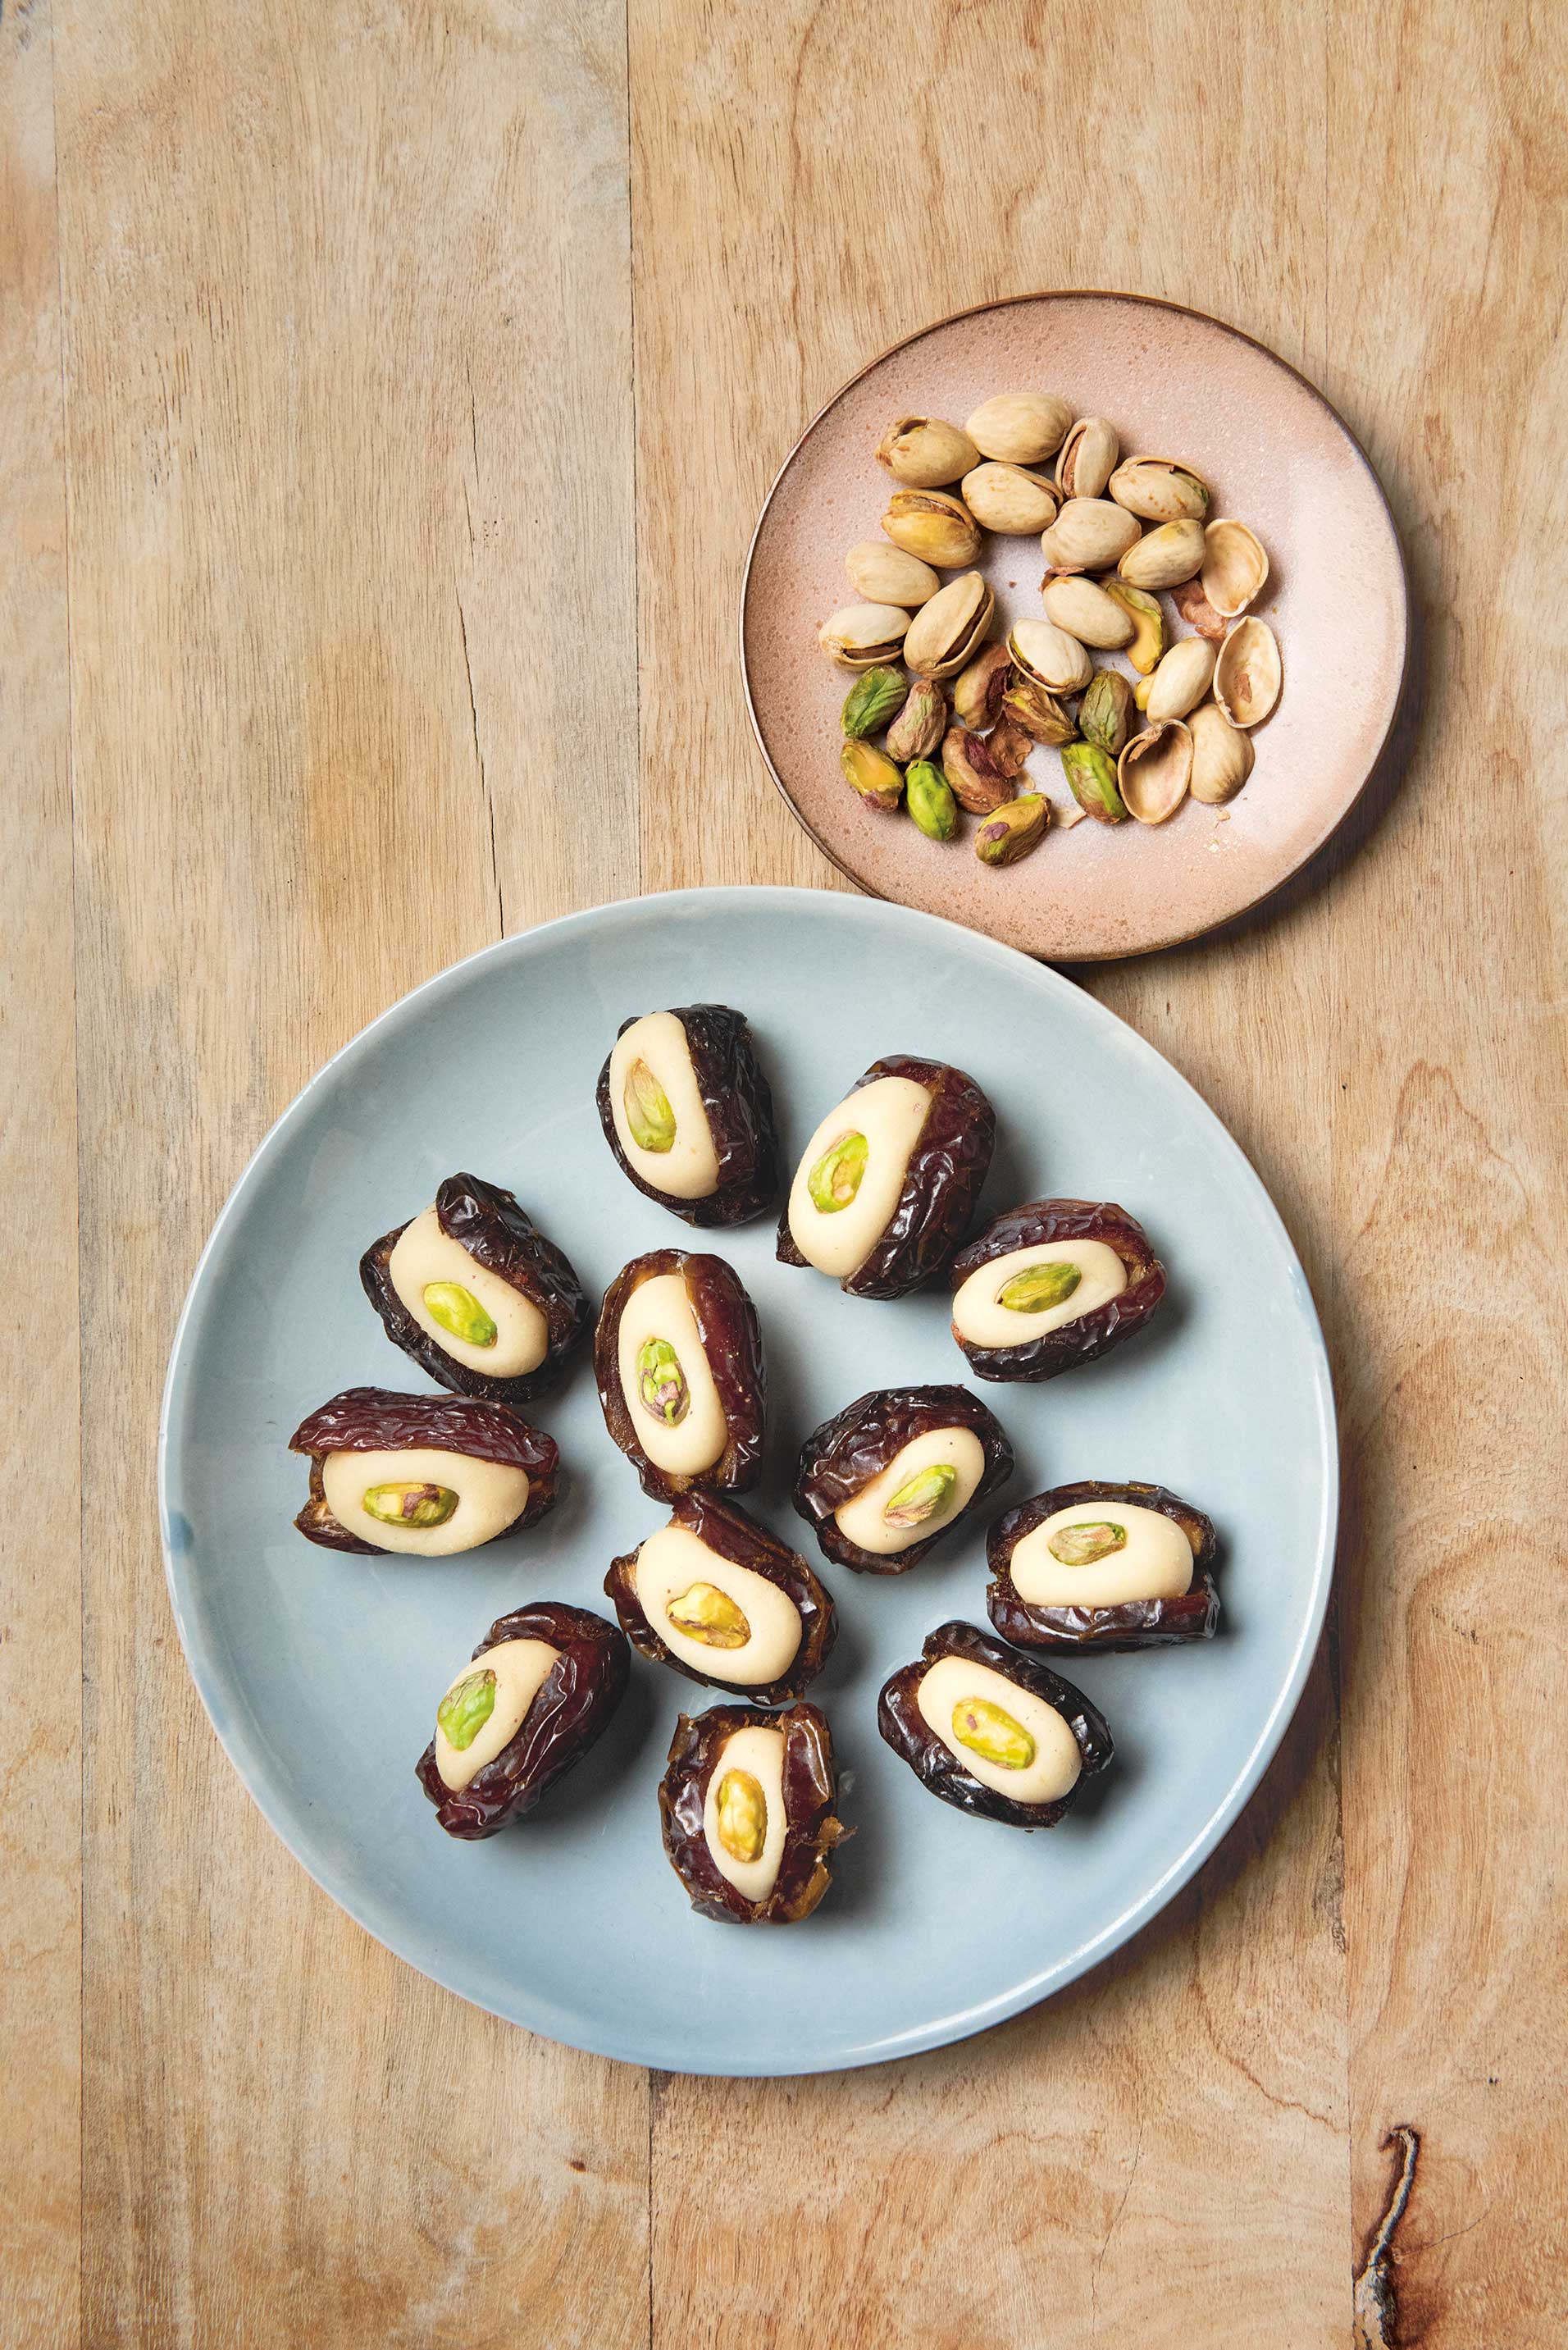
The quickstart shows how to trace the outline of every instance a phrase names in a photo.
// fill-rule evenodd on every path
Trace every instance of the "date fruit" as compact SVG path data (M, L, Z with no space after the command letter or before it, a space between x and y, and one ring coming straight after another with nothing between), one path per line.
M645 1492L669 1503L693 1488L741 1492L753 1489L761 1476L764 1417L764 1382L760 1328L754 1306L733 1270L720 1257L670 1249L650 1252L631 1261L609 1285L601 1306L595 1343L595 1373L606 1424L612 1440L635 1465Z
M867 1392L815 1430L802 1448L792 1498L796 1513L813 1526L825 1557L861 1572L884 1575L905 1573L1006 1482L1014 1465L1012 1443L989 1409L961 1385L936 1385Z
M1167 1276L1140 1224L1116 1204L1060 1199L1030 1202L996 1217L951 1263L952 1334L978 1377L992 1381L1041 1381L1102 1355L1143 1327L1163 1296Z
M597 1080L597 1103L605 1136L619 1166L639 1191L695 1227L732 1227L752 1221L772 1207L778 1183L778 1151L770 1090L755 1053L745 1015L722 1004L692 1004L635 1017L624 1022Z
M878 1726L883 1740L908 1763L929 1792L962 1811L1026 1829L1054 1826L1075 1802L1085 1783L1107 1768L1115 1749L1103 1715L1080 1691L1042 1662L1018 1654L971 1625L954 1619L928 1636L920 1659L893 1673L879 1694Z
M834 1601L810 1566L734 1504L711 1494L693 1491L677 1497L669 1523L630 1554L614 1559L604 1586L624 1631L639 1653L704 1685L736 1689L772 1705L799 1695L821 1670L834 1645L837 1626Z
M846 1834L836 1814L837 1781L829 1727L819 1709L799 1700L777 1712L745 1705L721 1705L698 1717L679 1717L659 1794L665 1851L698 1913L722 1922L791 1923L810 1914L827 1889L834 1850Z
M311 1457L309 1499L294 1522L306 1538L321 1545L356 1554L396 1553L437 1557L472 1549L504 1534L530 1527L552 1507L556 1497L558 1447L502 1401L457 1395L413 1396L367 1387L343 1391L306 1418L290 1440L290 1450Z
M1031 1498L1001 1515L989 1530L987 1611L997 1631L1016 1646L1061 1652L1078 1650L1123 1651L1212 1638L1221 1608L1210 1575L1216 1546L1215 1528L1206 1515L1159 1485L1087 1481L1062 1486Z

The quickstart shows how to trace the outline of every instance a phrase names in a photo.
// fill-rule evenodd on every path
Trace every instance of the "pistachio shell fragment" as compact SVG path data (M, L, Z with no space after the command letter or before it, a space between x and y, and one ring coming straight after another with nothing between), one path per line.
M1050 804L1042 795L1029 794L1005 803L985 817L975 836L975 853L981 862L993 866L1010 865L1030 852L1044 837L1049 822Z
M1145 678L1155 669L1166 648L1167 631L1165 613L1156 596L1145 588L1130 585L1121 577L1110 577L1100 583L1106 594L1124 608L1134 624L1134 634L1126 650L1132 666Z
M966 727L980 730L995 723L1010 678L1011 656L1004 643L988 642L953 681L952 704L955 717Z
M1261 592L1269 577L1269 559L1259 540L1247 525L1231 518L1220 518L1207 524L1205 534L1206 552L1199 577L1203 595L1212 610L1223 619L1232 619L1245 611Z
M918 1471L898 1486L883 1509L883 1520L888 1526L902 1529L924 1523L946 1503L957 1482L957 1470L952 1464L936 1463Z
M881 526L894 545L938 570L961 568L973 563L981 549L981 529L960 499L941 491L904 489L893 493Z
M1140 534L1137 519L1117 504L1103 499L1075 497L1064 502L1053 524L1042 535L1042 550L1052 569L1066 572L1106 569L1116 565L1138 541Z
M966 430L971 442L984 457L1015 464L1033 465L1057 450L1071 421L1072 411L1056 396L1027 391L997 395L981 404L967 421Z
M1171 591L1173 601L1181 618L1199 634L1218 643L1222 641L1230 624L1210 604L1203 590L1200 576L1180 585Z
M1099 498L1104 492L1119 457L1119 442L1114 428L1104 419L1093 416L1075 421L1064 441L1056 463L1056 483L1064 498Z
M1189 789L1193 799L1206 805L1224 805L1240 792L1251 772L1256 753L1250 734L1232 726L1218 705L1210 702L1192 712L1188 722L1193 741L1193 761Z
M456 1491L431 1482L386 1482L368 1488L362 1495L362 1506L369 1515L381 1523L425 1528L442 1524L452 1517L460 1498Z
M1005 717L986 738L986 749L994 766L1009 779L1015 779L1023 769L1033 746L1032 736L1023 728Z
M887 732L885 747L889 757L898 763L923 760L940 744L948 722L946 697L940 683L927 677L916 680L900 712Z
M1184 519L1204 519L1211 501L1209 488L1191 468L1171 458L1141 456L1126 461L1109 476L1109 496L1143 520L1160 523Z
M1277 702L1282 681L1279 648L1272 629L1254 616L1239 619L1228 633L1219 654L1214 675L1214 700L1233 727L1249 728L1267 718Z
M1023 1314L1042 1313L1065 1302L1082 1283L1081 1268L1071 1261L1059 1260L1030 1265L1003 1284L997 1293L996 1302L1008 1310Z
M1034 742L1055 747L1070 743L1075 737L1075 723L1055 697L1031 677L1016 676L1002 699L1002 719L1025 733Z
M903 776L896 763L874 745L862 740L848 740L843 744L840 754L841 771L857 793L869 804L885 811L896 808L903 793Z
M1122 800L1128 814L1143 824L1158 825L1170 819L1188 795L1193 754L1190 732L1180 720L1167 720L1147 729L1127 743L1117 764L1117 782Z
M1106 823L1122 823L1127 813L1118 791L1116 764L1101 747L1090 742L1076 742L1063 747L1061 754L1064 771L1075 802L1085 814Z
M639 1401L649 1416L672 1428L687 1416L691 1401L689 1386L673 1345L659 1336L645 1339L637 1355Z
M1206 696L1214 674L1217 650L1210 640L1198 635L1179 639L1169 648L1151 677L1145 709L1151 724L1168 719L1185 717Z
M1083 643L1048 619L1025 619L1016 621L1006 641L1012 660L1023 676L1055 695L1076 693L1086 686L1092 678L1094 666Z
M493 1711L498 1678L493 1669L484 1668L465 1676L448 1691L437 1707L437 1721L449 1744L458 1752L466 1752Z
M751 1627L745 1614L731 1596L709 1581L698 1580L667 1602L665 1612L670 1624L691 1638L706 1646L724 1650L743 1647L751 1638Z
M451 1282L432 1282L423 1286L422 1300L426 1310L439 1326L462 1342L479 1347L489 1347L497 1344L497 1325L477 1298L464 1285Z
M868 1161L868 1142L866 1134L851 1129L836 1139L819 1158L809 1172L807 1185L810 1199L821 1213L834 1213L848 1206L857 1194Z
M767 1804L760 1781L742 1768L729 1770L720 1783L715 1804L715 1827L720 1843L733 1860L743 1865L756 1861L763 1852L767 1832Z
M906 415L895 421L885 432L876 452L878 462L901 483L917 489L935 488L957 480L975 466L981 454L970 436L944 420Z
M1074 574L1050 579L1044 588L1042 598L1047 619L1083 643L1100 650L1118 650L1127 646L1134 637L1136 625L1123 605L1106 594L1098 584L1082 576Z
M1166 522L1146 534L1127 547L1117 566L1119 576L1130 585L1152 591L1173 588L1194 577L1202 564L1205 546L1203 525L1194 518Z
M858 542L846 556L845 569L857 595L869 603L916 610L935 594L940 584L940 576L929 566L884 539Z
M1098 670L1079 705L1079 725L1085 740L1104 751L1112 760L1117 757L1128 738L1134 694L1126 678L1113 670Z
M983 526L1002 535L1030 535L1043 531L1054 521L1059 502L1054 487L1041 476L1019 466L988 460L963 477L961 493L971 512Z
M904 643L903 657L908 666L918 673L940 678L955 674L969 663L990 626L994 611L994 594L981 574L972 570L948 583L914 617Z
M958 828L957 806L953 792L940 766L924 758L914 761L906 773L906 806L912 819L925 837L940 842L953 839Z
M890 723L909 697L909 684L899 671L879 666L862 672L846 698L841 715L842 731L846 737L857 739L870 734Z
M976 1697L959 1700L952 1711L952 1733L957 1743L1002 1769L1022 1771L1027 1769L1035 1760L1036 1742L1030 1733L1014 1717L991 1700Z
M1012 778L1003 773L983 739L968 729L957 726L950 728L942 744L942 764L946 778L960 806L971 815L987 815L1013 796Z
M1111 1522L1081 1521L1060 1528L1048 1538L1047 1549L1062 1564L1073 1565L1094 1564L1127 1546L1126 1527Z
M862 604L841 608L823 623L818 632L819 645L837 665L853 670L865 670L898 660L909 623L909 614L904 608L877 604Z

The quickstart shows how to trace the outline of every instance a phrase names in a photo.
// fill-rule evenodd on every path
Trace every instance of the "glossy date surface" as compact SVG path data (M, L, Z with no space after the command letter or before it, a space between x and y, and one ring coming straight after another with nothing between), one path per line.
M1166 1273L1140 1224L1116 1203L1054 1199L1030 1202L999 1215L954 1259L948 1278L954 1293L982 1264L1026 1248L1083 1241L1102 1242L1115 1251L1127 1268L1127 1285L1116 1298L1074 1320L1004 1348L981 1347L965 1339L954 1326L952 1334L978 1377L992 1381L1039 1382L1101 1356L1141 1329L1158 1307L1166 1287Z
M1163 1487L1149 1483L1083 1481L1031 1498L999 1516L988 1534L988 1560L992 1578L987 1591L987 1611L999 1634L1014 1645L1062 1653L1086 1650L1118 1652L1210 1638L1218 1628L1221 1606L1210 1575L1216 1549L1215 1527L1207 1516ZM1117 1503L1155 1511L1180 1525L1195 1553L1193 1580L1186 1595L1134 1600L1101 1607L1044 1605L1024 1601L1012 1584L1009 1563L1020 1542L1057 1512L1081 1506L1113 1508Z
M722 1004L701 1003L669 1008L685 1030L691 1061L719 1166L715 1191L700 1199L677 1198L649 1182L629 1164L616 1128L610 1097L611 1058L607 1056L597 1083L596 1102L606 1139L621 1170L639 1191L693 1226L702 1228L735 1227L753 1220L770 1209L778 1190L778 1148L770 1088L756 1055L745 1015ZM642 1015L622 1021L617 1039Z
M693 1488L746 1492L755 1487L762 1474L765 1409L765 1386L760 1324L753 1303L732 1267L718 1256L669 1249L648 1252L627 1264L604 1295L593 1348L595 1375L607 1429L612 1440L637 1469L644 1492L669 1503ZM666 1471L654 1464L641 1445L621 1386L618 1353L620 1321L634 1289L646 1280L674 1272L681 1275L728 1433L724 1451L713 1466L690 1475Z
M825 1557L865 1574L891 1575L905 1573L966 1521L1011 1475L1014 1458L1011 1441L990 1409L961 1385L941 1384L880 1390L866 1393L811 1433L801 1449L792 1496L794 1508L813 1528ZM931 1430L953 1427L971 1429L981 1440L986 1461L981 1482L964 1509L929 1537L888 1555L870 1554L848 1540L836 1522L835 1513L888 1468L905 1446Z
M529 1480L524 1510L504 1533L529 1528L555 1504L560 1456L555 1440L525 1421L507 1405L493 1400L453 1395L415 1396L365 1386L342 1391L304 1419L288 1442L290 1451L311 1456L310 1496L294 1522L303 1535L323 1546L362 1555L384 1555L379 1547L352 1534L330 1513L322 1485L322 1464L329 1453L358 1451L440 1450L523 1470Z
M921 1659L897 1670L883 1686L878 1703L878 1729L884 1740L915 1773L928 1791L958 1809L1005 1824L1027 1828L1054 1826L1072 1808L1086 1783L1107 1768L1115 1753L1111 1735L1103 1715L1079 1690L1036 1659L1022 1655L968 1623L955 1619L938 1627L925 1640ZM918 1690L925 1673L940 1658L954 1654L987 1667L1041 1699L1063 1718L1071 1731L1081 1754L1081 1775L1064 1796L1051 1803L1019 1804L978 1780L936 1734L919 1711Z
M659 1792L665 1852L697 1912L719 1922L791 1923L809 1915L827 1891L834 1851L846 1834L836 1815L837 1779L831 1734L826 1717L809 1701L798 1700L780 1711L742 1704L720 1705L697 1717L680 1716ZM727 1740L746 1727L780 1729L784 1738L783 1786L787 1830L778 1874L771 1891L761 1901L752 1902L719 1871L708 1845L704 1818L708 1787Z
M748 1685L746 1695L760 1704L773 1704L797 1696L822 1670L836 1638L837 1619L834 1600L806 1562L753 1520L742 1509L717 1495L693 1491L676 1496L670 1522L691 1532L711 1553L762 1575L787 1594L801 1617L802 1642L787 1671L771 1683ZM614 1559L603 1587L614 1605L622 1629L639 1654L705 1686L735 1687L721 1674L705 1674L670 1650L646 1616L635 1588L636 1551Z

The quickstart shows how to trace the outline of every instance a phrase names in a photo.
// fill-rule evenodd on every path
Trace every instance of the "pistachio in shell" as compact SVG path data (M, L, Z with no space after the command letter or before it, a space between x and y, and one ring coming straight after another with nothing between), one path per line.
M1085 741L1101 749L1112 761L1118 757L1129 736L1134 702L1132 690L1125 677L1118 671L1104 669L1097 671L1079 705L1078 723Z
M1142 519L1158 524L1185 519L1202 520L1208 514L1211 494L1203 481L1190 467L1173 458L1139 456L1121 463L1110 476L1107 487L1111 498Z
M917 557L884 539L862 541L852 546L845 559L845 571L859 597L871 603L917 609L936 593L941 582L937 572Z
M961 500L940 490L899 489L893 494L881 524L888 537L897 546L938 570L963 568L975 561L982 542L980 528Z
M1231 626L1219 652L1214 675L1214 699L1232 727L1248 728L1266 720L1277 702L1282 684L1282 669L1278 643L1268 624L1254 617L1245 617Z
M1127 813L1118 791L1116 764L1099 745L1084 740L1063 746L1061 753L1064 773L1075 802L1085 814L1103 823L1115 824L1124 821Z
M875 452L878 461L901 484L919 489L938 487L958 480L975 466L981 454L970 436L945 420L906 415L891 422Z
M1167 646L1166 615L1155 594L1133 586L1116 575L1099 582L1105 593L1124 608L1133 624L1133 635L1125 649L1132 665L1143 678L1154 671Z
M1188 794L1193 758L1192 737L1183 722L1174 718L1151 726L1128 742L1121 754L1116 773L1121 799L1128 814L1142 824L1160 825L1174 816Z
M852 738L863 738L887 726L901 709L909 693L909 683L900 671L879 666L862 671L846 699L841 714L843 734Z
M1077 693L1090 682L1094 666L1083 643L1050 620L1026 619L1016 621L1006 641L1012 663L1023 676L1054 695Z
M1172 599L1180 617L1198 633L1217 643L1222 642L1230 625L1229 621L1213 608L1204 591L1200 575L1173 588Z
M901 710L886 733L886 749L890 757L901 763L925 759L939 747L948 723L947 701L941 684L929 678L916 678Z
M1270 568L1267 555L1254 534L1245 524L1224 516L1206 524L1205 555L1199 578L1203 595L1212 610L1223 620L1231 620L1246 611L1267 583Z
M955 679L952 689L953 713L963 725L979 731L995 723L1010 678L1012 660L1005 644L989 641Z
M997 395L983 402L966 421L967 435L984 457L1012 464L1031 465L1050 455L1059 447L1072 420L1072 411L1065 402L1054 395L1026 391Z
M958 830L957 806L952 789L940 766L925 757L912 761L905 775L905 798L909 815L924 836L937 841L950 841Z
M958 726L950 727L942 744L942 770L958 804L971 814L984 816L1013 797L1012 780L1000 770L984 740L970 730Z
M1082 643L1099 650L1121 650L1130 643L1136 632L1134 620L1120 602L1107 595L1097 583L1079 574L1069 574L1049 579L1044 586L1042 598L1047 619Z
M1042 550L1051 569L1063 572L1098 571L1113 567L1134 547L1140 536L1138 520L1119 505L1105 499L1075 497L1064 503L1054 523L1042 534Z
M862 799L879 809L891 810L898 806L903 792L904 778L898 765L886 753L867 742L853 739L845 741L840 753L841 769L846 778Z
M903 608L875 604L860 604L841 608L822 624L817 635L820 646L838 666L860 671L898 660L911 617Z
M1063 442L1056 462L1055 479L1064 498L1101 498L1119 458L1119 441L1114 428L1103 418L1090 416L1075 421Z
M981 862L992 866L1011 865L1030 852L1044 837L1049 821L1049 803L1043 795L1031 793L1007 802L988 815L979 827L975 838L975 853Z
M1189 788L1191 798L1206 805L1224 805L1240 792L1251 772L1255 753L1250 733L1233 727L1217 704L1210 702L1192 712L1188 722L1194 746Z
M1002 699L1002 723L1010 723L1024 732L1034 742L1056 748L1073 741L1075 732L1074 722L1056 697L1036 681L1016 673Z
M1054 486L1041 475L1015 465L988 459L962 478L961 497L979 524L1005 536L1040 533L1054 521L1060 500Z
M1033 739L1023 728L1005 718L986 736L986 748L993 764L1011 779L1015 779L1023 769L1033 745Z
M953 675L967 666L984 639L994 613L994 594L981 574L972 570L948 583L912 619L904 643L903 657L908 666L919 674L939 678Z
M1215 671L1216 649L1210 640L1196 634L1173 643L1152 674L1144 708L1151 725L1168 719L1185 718L1208 693Z
M1179 586L1197 574L1201 565L1205 548L1204 530L1201 522L1189 517L1162 524L1130 544L1116 564L1119 577L1130 585L1153 592Z

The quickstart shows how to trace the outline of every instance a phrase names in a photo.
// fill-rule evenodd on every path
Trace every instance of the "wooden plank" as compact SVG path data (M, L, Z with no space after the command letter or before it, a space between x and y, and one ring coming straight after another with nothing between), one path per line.
M71 881L65 470L62 435L51 20L48 0L36 0L0 17L0 757L7 809L0 896L7 976L0 998L0 1209L13 1267L0 1311L5 1357L14 1372L5 1419L3 1482L14 1503L0 1515L0 1711L7 1763L0 1779L0 1867L7 1895L0 1929L0 2034L5 2049L6 2126L0 2137L0 2285L8 2337L21 2350L49 2350L74 2338L79 2314L80 1835L80 1550L77 1511L78 1353L76 1243L76 1104L70 925Z
M614 6L285 5L248 14L167 0L117 16L72 0L62 7L58 80L69 408L83 1120L88 1582L88 2335L96 2344L499 2345L518 2339L518 2311L548 2305L552 2341L617 2345L646 2334L646 2085L637 2072L568 2057L463 2005L388 1957L315 1889L262 1825L214 1743L184 1672L161 1585L150 1468L159 1388L173 1317L206 1227L265 1127L325 1055L410 985L511 927L637 886L624 32Z

